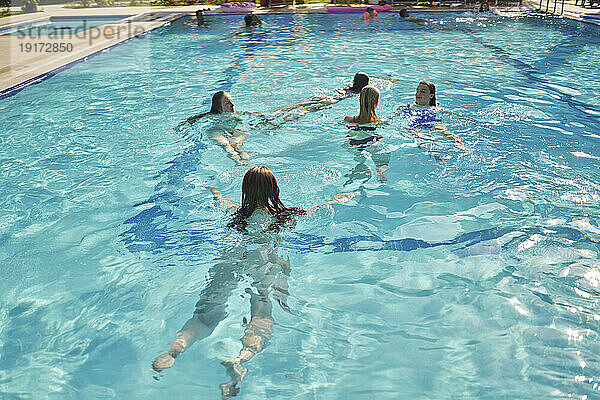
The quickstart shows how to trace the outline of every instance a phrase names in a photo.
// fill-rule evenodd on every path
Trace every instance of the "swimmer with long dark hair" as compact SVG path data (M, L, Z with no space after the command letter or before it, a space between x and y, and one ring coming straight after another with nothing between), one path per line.
M251 13L245 15L244 19L245 25L245 27L256 27L262 25L262 21L258 16L258 15Z
M248 163L250 158L249 154L243 150L242 146L247 137L247 133L230 124L222 123L224 124L217 124L209 129L212 137L218 144L222 146L232 159L239 163ZM204 117L211 115L227 115L234 117L242 113L255 115L263 119L264 122L272 124L271 119L261 113L252 111L239 112L235 110L235 105L230 94L224 91L218 91L213 95L210 110L188 118L186 122L191 124ZM233 119L229 122L235 122Z
M371 7L367 7L361 18L364 20L367 20L375 17L379 15L378 14L376 10Z
M410 15L410 14L407 9L401 9L399 12L399 16L404 20L405 20L409 22L415 23L419 25L424 25L429 22L431 22L431 21L424 19L416 18Z
M247 136L245 132L227 124L219 125L218 124L209 128L211 136L230 156L234 160L239 163L246 163L250 158L247 152L243 150L242 146ZM215 115L224 114L233 115L235 112L235 105L230 94L224 91L218 91L213 95L210 110L188 118L187 122L191 124L199 119L209 115Z
M235 105L231 96L228 92L222 91L217 91L213 96L211 102L211 107L209 111L198 114L187 119L187 122L192 123L201 118L210 114L235 113Z
M276 109L275 112L284 113L301 108L299 112L283 115L281 124L299 118L310 112L318 111L319 110L332 105L344 99L360 93L362 89L369 84L369 76L363 72L357 72L354 77L352 84L340 89L335 89L332 95L328 96L316 96L308 100L302 102L295 105Z
M220 385L223 399L227 399L240 393L240 386L247 369L242 365L264 349L272 336L274 323L271 298L277 302L284 311L290 312L287 302L288 288L287 282L290 272L290 262L277 255L279 238L277 233L284 228L293 226L296 217L329 205L347 202L355 196L352 192L338 195L334 199L306 210L294 207L286 207L279 198L280 192L275 176L266 166L254 166L246 172L242 185L242 207L234 205L227 207L234 210L233 217L227 226L244 234L241 243L237 241L224 252L218 263L210 268L206 286L202 291L193 316L184 325L176 335L169 351L157 357L151 367L159 372L171 367L179 356L196 341L210 336L219 323L227 317L226 302L240 282L252 281L245 291L250 297L250 321L244 321L244 335L241 339L242 348L236 358L221 362L226 367L231 380ZM218 189L208 185L216 202L221 205L228 205Z

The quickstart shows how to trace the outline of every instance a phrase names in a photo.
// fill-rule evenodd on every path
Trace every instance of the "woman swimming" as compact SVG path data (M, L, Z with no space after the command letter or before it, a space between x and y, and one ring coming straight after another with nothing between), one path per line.
M287 279L290 273L290 262L277 255L279 239L277 232L283 228L294 224L295 217L331 204L342 203L354 197L354 193L338 194L334 199L307 210L284 206L279 197L280 192L275 176L266 166L256 166L249 169L245 174L242 185L242 207L235 206L229 207L235 210L228 227L243 233L244 243L237 242L225 250L219 261L209 269L208 283L202 292L193 315L176 335L169 351L157 357L152 364L153 370L160 371L172 367L177 357L196 341L210 336L219 323L227 317L226 304L228 299L235 290L240 282L252 282L244 291L250 295L250 322L244 321L245 327L241 350L235 359L222 362L232 380L220 385L223 399L227 399L240 393L240 383L248 370L242 365L266 347L272 335L274 322L272 314L271 298L275 300L285 312L290 312L287 302ZM221 205L227 205L222 195L215 187L207 186L211 191L215 200Z
M235 127L235 122L232 126L231 121L220 121L224 123L212 125L209 129L211 136L218 144L222 146L232 159L239 163L247 162L250 158L247 152L243 150L242 146L247 137L246 133L240 130ZM187 119L190 124L205 116L210 115L226 114L233 115L235 112L235 105L230 94L224 91L218 91L213 95L211 103L211 109L207 112L202 113Z
M310 112L318 111L319 110L332 105L344 99L359 93L363 88L369 84L369 76L363 72L357 72L354 77L352 84L340 89L335 89L332 95L328 96L316 96L308 100L302 102L295 105L276 109L275 112L284 113L300 108L301 108L301 111L283 116L281 124L301 117Z
M355 168L347 175L349 179L344 185L347 185L358 179L365 181L369 179L370 173L366 163L365 150L369 153L376 167L378 179L381 182L385 181L384 172L389 168L390 154L383 149L382 143L383 137L377 134L363 134L367 131L372 131L377 128L372 125L382 121L376 114L376 109L379 103L380 93L376 87L369 85L364 87L361 91L359 99L360 107L359 115L353 116L346 116L344 121L358 124L363 126L353 127L349 142L350 146L357 148L358 152L355 154L355 158L358 162ZM370 124L365 127L364 124Z
M422 129L432 129L441 133L448 138L460 149L465 152L469 151L464 144L461 138L451 132L441 123L441 119L437 106L436 91L436 87L433 83L426 81L421 81L417 87L415 95L415 103L400 108L397 112L402 114L406 117L410 119L410 125L409 129L415 137L423 138Z
M213 96L211 102L211 108L208 112L204 112L188 118L186 122L192 123L199 119L210 114L235 113L235 105L231 96L228 92L222 91L217 91Z
M234 118L228 118L220 121L209 128L208 130L211 136L218 144L222 146L232 159L241 164L249 162L250 157L248 153L243 150L242 146L248 134L236 127L240 121ZM187 123L192 124L203 117L211 115L228 115L232 117L238 116L241 113L236 111L234 102L230 94L224 91L218 91L213 95L211 103L211 108L208 112L204 112L187 119ZM258 116L264 120L264 122L272 124L271 119L259 112L247 111L242 113L250 114Z
M381 122L381 119L377 116L375 111L378 105L380 94L379 90L375 87L371 85L367 85L361 90L359 99L360 107L359 115L355 116L346 116L344 121L348 122L360 124L374 123Z

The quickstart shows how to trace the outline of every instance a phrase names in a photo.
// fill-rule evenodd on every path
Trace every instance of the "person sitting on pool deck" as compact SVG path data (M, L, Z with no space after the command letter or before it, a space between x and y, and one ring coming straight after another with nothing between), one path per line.
M359 99L360 107L359 115L355 116L346 116L344 121L359 124L376 123L382 120L376 115L375 111L379 101L380 93L378 89L371 85L367 85L361 90Z
M298 119L309 112L317 111L328 106L330 106L346 98L360 93L362 89L369 84L369 76L363 72L357 72L354 77L352 84L347 86L342 89L335 89L333 95L329 96L316 96L293 106L284 107L275 110L275 112L286 112L294 110L298 108L303 108L303 110L297 113L292 113L283 117L282 123L292 120Z
M461 138L447 129L441 122L437 106L436 91L436 87L433 83L426 81L420 81L417 87L414 104L405 106L398 109L397 113L401 113L405 116L411 119L409 130L417 137L421 137L422 128L431 129L441 133L448 138L459 148L465 152L469 151L464 144Z
M377 11L372 8L373 7L368 7L362 16L362 19L368 19L376 17L378 15Z
M246 28L247 27L254 27L259 26L263 23L262 22L259 17L255 14L251 13L247 14L246 14L244 18Z

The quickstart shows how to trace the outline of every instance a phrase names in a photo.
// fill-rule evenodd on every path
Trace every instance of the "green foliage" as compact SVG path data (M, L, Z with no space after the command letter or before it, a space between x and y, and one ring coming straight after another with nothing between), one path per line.
M11 5L11 0L0 0L0 7L6 9L7 11L6 10L7 14Z
M96 0L96 3L98 7L108 7L115 6L115 4L114 0Z

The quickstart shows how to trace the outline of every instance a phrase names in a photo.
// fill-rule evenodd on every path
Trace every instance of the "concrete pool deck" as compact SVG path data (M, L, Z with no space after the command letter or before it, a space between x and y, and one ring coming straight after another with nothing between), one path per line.
M43 12L0 18L0 29L20 24L33 23L53 17L92 17L129 16L87 31L65 36L54 35L8 36L0 36L0 54L4 55L0 61L0 97L4 97L61 69L75 62L83 60L96 53L165 25L171 21L185 15L193 15L197 9L209 9L213 12L219 12L219 7L202 5L171 7L131 7L85 8L80 9L66 8L62 5L42 6ZM326 11L326 2L299 6L270 9L257 9L256 13L289 12L305 13ZM564 15L570 18L581 20L581 14L591 10L565 3ZM539 1L525 0L521 9L539 9ZM450 10L459 12L460 6L447 9L434 9L438 11ZM415 11L423 11L427 8L411 8Z
M171 8L157 7L133 7L94 9L67 9L60 6L43 6L45 12L4 18L0 22L0 29L56 17L94 17L129 16L129 17L81 32L67 35L47 34L0 36L0 52L3 56L0 62L0 95L4 96L38 79L42 79L47 74L98 52L167 24L172 20L187 14L193 9L179 10L175 7Z

